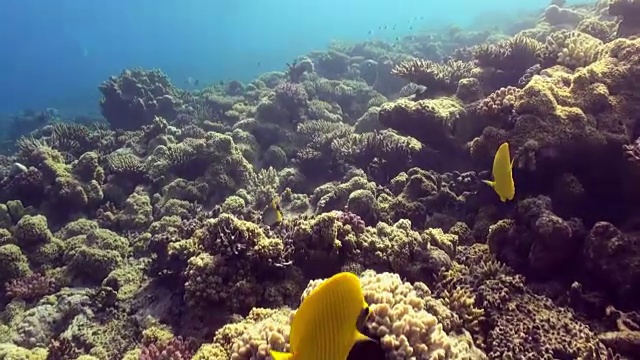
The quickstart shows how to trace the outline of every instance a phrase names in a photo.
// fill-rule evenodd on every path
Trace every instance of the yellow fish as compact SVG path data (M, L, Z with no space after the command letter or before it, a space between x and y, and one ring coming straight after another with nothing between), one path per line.
M499 148L496 153L494 158L492 171L493 181L482 180L483 182L491 186L498 195L503 203L513 199L515 194L515 186L512 175L512 170L513 162L510 158L509 147L508 143L504 142Z
M262 214L262 220L264 224L268 226L272 226L277 225L281 223L283 219L283 214L280 207L279 202L274 198L268 206L264 210Z
M368 305L364 299L359 278L352 273L342 272L324 281L305 298L294 316L290 331L290 354L271 350L271 354L274 360L345 360L354 344L359 341L372 340L357 330L357 323L361 317L363 311L367 311Z

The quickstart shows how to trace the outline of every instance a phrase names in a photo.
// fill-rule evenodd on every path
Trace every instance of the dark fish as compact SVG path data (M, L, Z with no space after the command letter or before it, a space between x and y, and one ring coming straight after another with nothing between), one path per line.
M199 86L199 80L196 79L194 82L195 87L196 86Z
M372 30L369 30L368 33L370 36L372 34Z
M411 26L410 25L409 30L413 30L413 26Z
M417 85L414 92L414 95L419 96L423 94L427 91L428 88L426 86L422 85Z

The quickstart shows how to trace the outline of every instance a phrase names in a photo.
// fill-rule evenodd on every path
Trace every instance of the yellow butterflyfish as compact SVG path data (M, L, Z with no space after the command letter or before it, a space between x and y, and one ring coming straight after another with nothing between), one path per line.
M367 310L368 306L364 298L359 278L352 273L341 272L324 281L305 298L293 318L290 331L290 352L286 353L271 350L271 354L274 360L345 360L354 344L359 341L372 340L359 332L356 325L363 311Z
M509 145L505 141L499 148L496 153L494 158L492 171L493 181L483 180L483 182L491 186L498 195L503 203L513 199L515 195L515 186L512 174L512 170L513 162L510 158Z
M279 225L283 220L283 214L279 203L276 198L273 198L271 202L264 210L262 214L262 220L264 224L268 226L272 226Z

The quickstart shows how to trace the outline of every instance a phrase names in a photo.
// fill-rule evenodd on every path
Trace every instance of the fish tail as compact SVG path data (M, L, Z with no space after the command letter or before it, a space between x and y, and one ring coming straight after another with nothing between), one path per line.
M273 359L276 360L289 360L293 359L293 354L291 353L281 352L273 350L270 350L270 353Z
M493 181L486 180L482 180L482 182L488 185L493 188L495 187L495 182Z

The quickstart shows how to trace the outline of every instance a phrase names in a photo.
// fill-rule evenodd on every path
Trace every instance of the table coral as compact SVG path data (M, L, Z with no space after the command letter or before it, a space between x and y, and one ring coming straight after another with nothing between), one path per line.
M457 122L464 116L464 109L458 101L452 98L443 98L413 101L404 98L383 105L380 110L379 119L382 124L403 134L414 137L428 147L438 150L446 150L455 147Z
M473 65L462 61L450 60L441 64L429 60L417 59L402 62L392 69L391 74L398 76L408 81L421 85L426 86L429 94L455 94L460 79L472 77Z

